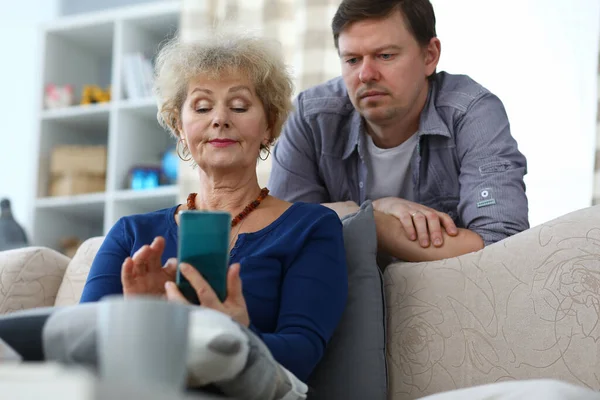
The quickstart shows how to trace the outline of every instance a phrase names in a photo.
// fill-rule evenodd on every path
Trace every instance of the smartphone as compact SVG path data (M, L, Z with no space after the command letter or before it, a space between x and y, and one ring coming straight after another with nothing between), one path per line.
M224 301L227 295L227 275L229 260L229 238L231 227L231 214L226 212L210 211L186 210L179 213L178 264L176 282L183 295L193 304L199 304L199 300L194 289L180 271L179 265L184 262L189 264L198 270L214 291L220 300Z

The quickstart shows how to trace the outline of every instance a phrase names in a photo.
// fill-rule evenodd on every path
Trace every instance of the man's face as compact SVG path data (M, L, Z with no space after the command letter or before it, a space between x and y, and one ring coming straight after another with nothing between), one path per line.
M408 29L400 10L383 19L373 19L356 22L348 26L340 33L338 43L340 58L342 66L342 75L349 93L350 99L356 109L370 124L383 125L402 118L411 112L420 99L427 94L427 77L435 71L439 54L439 41L435 39L425 48L419 44Z

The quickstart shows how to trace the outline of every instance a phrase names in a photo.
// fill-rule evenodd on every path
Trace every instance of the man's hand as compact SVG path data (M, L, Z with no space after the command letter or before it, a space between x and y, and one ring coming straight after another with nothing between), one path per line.
M438 260L457 256L480 250L484 247L483 240L478 234L467 229L457 229L453 221L448 215L416 203L397 198L383 198L373 202L375 220L377 232L378 250L389 255L401 260L415 262ZM334 210L341 217L357 212L359 207L355 202L349 201L333 203L323 203L323 205ZM429 246L431 242L435 243L433 247ZM417 238L422 239L415 244Z
M408 238L412 241L419 240L420 245L426 249L432 242L435 247L441 247L443 244L442 226L448 235L455 236L458 234L458 230L451 217L446 214L425 206L403 199L391 197L387 197L373 201L374 210L396 217L402 224Z

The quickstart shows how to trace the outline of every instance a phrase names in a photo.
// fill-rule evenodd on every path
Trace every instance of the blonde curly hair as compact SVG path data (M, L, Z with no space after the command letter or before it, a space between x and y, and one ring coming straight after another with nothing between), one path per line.
M176 138L180 138L179 126L182 107L186 99L189 82L200 74L216 79L225 75L238 73L245 74L253 84L257 95L264 108L268 126L271 132L271 145L279 137L283 125L292 108L293 81L281 55L281 50L276 41L251 35L224 33L218 34L214 33L200 41L192 42L183 42L176 37L166 42L161 48L157 56L155 71L154 90L158 103L158 111L157 118L161 126L169 131Z

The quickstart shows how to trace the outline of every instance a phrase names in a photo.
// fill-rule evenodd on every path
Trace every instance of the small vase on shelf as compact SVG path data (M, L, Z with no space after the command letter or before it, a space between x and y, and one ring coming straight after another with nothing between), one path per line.
M11 207L10 199L2 199L0 202L0 251L8 250L28 246L28 241L24 230L14 218Z

